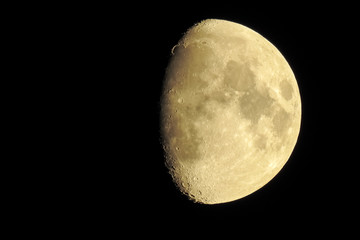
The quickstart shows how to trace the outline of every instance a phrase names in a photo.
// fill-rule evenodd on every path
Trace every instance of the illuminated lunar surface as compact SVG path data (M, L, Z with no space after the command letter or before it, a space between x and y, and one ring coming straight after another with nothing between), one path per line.
M206 204L224 203L242 198L259 189L271 180L282 168L289 158L295 146L300 129L301 113L301 101L296 79L288 63L279 51L268 41L258 33L242 25L224 20L208 19L191 27L175 47L171 51L172 55L166 73L161 101L161 132L167 167L175 183L181 191L194 201Z

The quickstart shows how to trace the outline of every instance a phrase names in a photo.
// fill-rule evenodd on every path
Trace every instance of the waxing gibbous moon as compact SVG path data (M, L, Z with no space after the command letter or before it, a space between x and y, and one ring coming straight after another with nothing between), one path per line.
M276 47L258 33L240 24L223 20L209 19L192 26L171 51L172 55L165 76L161 101L161 132L166 164L177 187L192 200L206 204L213 204L229 202L242 198L261 188L277 175L289 158L294 148L299 134L301 118L301 101L298 86L294 75L288 63Z

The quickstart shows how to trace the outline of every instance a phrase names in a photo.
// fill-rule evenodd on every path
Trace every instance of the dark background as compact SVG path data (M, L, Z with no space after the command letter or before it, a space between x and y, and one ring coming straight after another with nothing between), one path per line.
M343 222L350 230L355 225L349 221L357 216L357 148L357 75L357 18L354 6L340 4L315 6L310 4L290 2L280 6L257 4L251 7L238 3L190 3L173 1L165 3L137 3L110 5L93 3L49 7L44 12L39 5L38 12L27 11L29 17L22 20L14 31L21 33L16 43L21 54L14 56L24 62L27 67L17 69L25 74L23 91L31 95L20 105L29 107L25 129L30 132L24 142L32 142L37 147L30 147L26 155L46 160L37 164L28 160L23 171L36 167L36 183L25 181L25 186L30 188L30 195L23 194L26 200L25 209L32 209L34 216L38 216L36 205L44 211L44 220L56 218L74 228L91 226L114 230L135 227L135 233L151 229L155 233L169 226L175 233L196 229L208 222L219 228L229 220L243 231L248 226L267 226L276 231L286 226L296 228L295 236L303 231L335 229ZM172 48L187 30L196 23L207 18L216 18L237 22L255 30L276 46L288 61L297 79L302 101L302 120L299 138L292 155L286 165L274 179L261 189L242 199L225 204L205 205L191 202L177 190L164 164L164 155L160 142L159 122L160 100L163 79ZM32 135L41 138L40 142L35 141ZM38 151L42 153L34 156L29 153Z
M351 158L342 147L347 138L343 137L343 127L349 118L348 107L351 101L344 90L346 82L353 81L344 67L349 68L351 61L348 57L346 47L351 44L352 38L349 16L340 9L321 7L289 5L278 9L268 8L244 8L240 6L210 7L197 8L191 11L184 7L179 9L175 6L148 13L134 18L137 23L128 35L134 43L131 48L135 48L130 65L132 73L128 79L131 88L123 91L135 92L135 107L130 102L128 106L137 118L131 126L137 129L133 142L131 158L135 165L132 170L137 180L135 199L142 212L168 217L175 213L181 216L218 216L269 217L275 215L291 219L305 217L310 221L330 219L335 215L345 213L348 207L346 203L352 194L344 183L344 165L351 165ZM245 198L234 202L212 206L201 205L187 200L175 187L164 166L163 152L159 143L159 100L164 73L170 56L170 50L192 24L208 18L218 18L237 22L249 27L261 34L276 46L286 58L293 70L299 85L302 101L302 123L298 142L290 159L281 172L265 187Z
M294 221L303 223L305 228L315 228L320 224L328 224L335 225L355 213L354 198L356 192L351 186L355 182L355 176L348 173L355 163L355 157L350 154L352 143L345 128L355 122L353 115L355 99L349 91L355 80L349 70L354 63L351 59L352 46L356 41L353 27L355 16L350 6L319 6L291 4L277 7L248 7L237 5L197 6L192 9L186 5L169 3L168 6L154 6L150 4L140 13L135 11L123 18L119 25L112 23L113 31L121 34L121 39L116 52L116 66L118 73L114 80L119 83L114 91L120 95L121 103L112 105L126 123L119 123L119 127L125 134L119 133L119 161L126 162L124 169L121 163L117 170L125 174L121 184L126 190L114 183L114 190L126 195L127 204L121 205L125 210L130 207L135 219L144 219L165 224L174 223L175 219L219 219L226 217L233 217L239 222L261 222L272 224L273 218L280 218L281 224L292 225ZM244 198L230 203L214 205L203 205L191 202L177 190L165 168L159 133L159 105L162 83L172 48L192 24L208 18L218 18L240 23L258 32L276 46L285 57L292 68L298 82L302 101L302 118L301 129L298 141L289 161L277 176L263 188ZM123 150L128 154L123 157Z

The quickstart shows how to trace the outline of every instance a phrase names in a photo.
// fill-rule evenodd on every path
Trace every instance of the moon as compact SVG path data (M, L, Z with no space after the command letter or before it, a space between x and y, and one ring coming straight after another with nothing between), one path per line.
M162 91L160 116L161 140L165 155L165 163L177 187L193 201L205 204L214 204L230 202L244 197L260 189L278 174L290 157L298 138L301 120L301 99L297 83L293 72L286 60L275 46L258 33L240 24L224 20L214 19L207 19L191 27L171 50L172 55L166 70Z

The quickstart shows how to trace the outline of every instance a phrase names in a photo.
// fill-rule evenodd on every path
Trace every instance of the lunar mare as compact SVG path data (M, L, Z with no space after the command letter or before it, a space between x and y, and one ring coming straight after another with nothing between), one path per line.
M197 24L189 29L172 51L172 55L165 76L163 92L161 99L161 132L167 167L174 181L181 191L195 201L207 204L217 204L236 200L246 196L259 189L267 183L278 173L288 160L295 146L300 129L301 113L301 103L299 91L295 77L288 63L279 51L268 41L258 33L242 25L225 20L209 19Z

